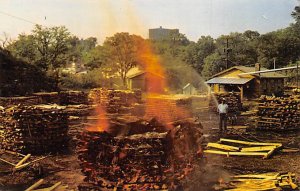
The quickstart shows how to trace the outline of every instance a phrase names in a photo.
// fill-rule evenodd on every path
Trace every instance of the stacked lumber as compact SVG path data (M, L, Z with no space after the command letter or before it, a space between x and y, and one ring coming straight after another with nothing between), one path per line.
M67 115L64 110L64 107L60 107L56 105L35 105L33 106L15 106L4 109L0 114L0 137L1 141L0 146L3 150L4 149L28 153L43 153L51 151L56 151L65 147L68 141L68 135L67 137L68 130Z
M186 178L194 171L193 162L201 152L202 134L197 127L197 125L186 122L178 123L173 130L166 132L157 132L153 131L119 137L114 136L106 132L85 131L81 137L81 141L79 142L77 152L83 174L86 176L85 183L79 186L79 190L83 191L88 190L104 190L108 189L123 190L164 190L176 188Z
M72 105L87 104L88 102L88 100L87 93L86 93L82 91L63 91L59 92L59 97L61 106L62 105Z
M39 99L39 103L42 104L60 104L60 102L59 93L57 92L39 92L37 93L33 93L33 95L38 97Z
M242 110L242 103L240 98L240 94L238 93L231 92L229 93L213 93L211 98L209 104L211 110L217 112L217 106L220 102L221 104L222 99L225 99L226 104L230 107L228 107L228 112L230 113L234 113Z
M265 159L269 158L275 151L282 147L282 143L272 143L252 142L244 141L228 139L221 138L219 142L217 143L208 143L207 145L207 149L203 151L205 152L203 153L215 154L224 155L228 157L231 156L261 156Z
M255 174L250 174L238 175L231 177L231 181L226 184L230 186L217 186L219 187L215 190L237 191L246 190L252 191L263 190L298 190L297 180L295 174L290 172L285 173L269 172L271 173Z
M299 113L300 105L300 99L298 99L294 96L287 97L283 98L279 97L268 97L265 96L261 97L260 102L258 108L256 126L257 129L270 130L291 130L298 129L300 126L300 111Z
M0 97L0 106L6 107L12 105L17 105L21 104L26 105L34 105L39 103L40 102L38 97L36 96L29 96L27 97Z
M141 103L142 96L141 91L118 90L111 89L97 88L91 90L88 96L90 102L101 105L105 107L107 112L110 113L123 113L121 114L129 113L132 108L132 105L136 103Z
M82 141L83 148L77 151L81 162L81 166L86 177L86 182L92 182L104 189L112 189L122 185L122 188L125 189L125 187L135 189L138 185L138 190L143 190L144 186L145 186L149 189L161 190L164 184L165 179L162 175L162 166L166 161L167 148L168 148L167 144L166 133L155 133L155 132L144 134L129 136L122 138L113 137L107 133L103 132L98 133L94 132L85 132L83 142Z

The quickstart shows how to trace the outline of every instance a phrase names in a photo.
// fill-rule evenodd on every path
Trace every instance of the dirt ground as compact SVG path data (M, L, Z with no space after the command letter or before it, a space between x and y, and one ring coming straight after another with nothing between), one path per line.
M300 152L296 152L292 153L279 151L273 154L270 159L263 159L260 157L251 157L247 156L241 157L228 157L219 155L205 154L203 159L191 181L189 190L196 191L206 191L215 190L214 187L219 184L220 180L227 181L231 175L238 174L272 172L291 172L295 173L297 177L300 177ZM0 191L20 191L28 187L42 177L50 185L60 181L71 189L77 190L77 186L83 182L84 177L81 173L80 168L75 151L76 139L70 141L70 150L63 153L53 154L39 163L43 168L43 172L40 177L32 176L31 172L17 173L0 173ZM300 132L269 132L241 129L236 129L229 126L228 132L224 133L219 133L218 128L218 116L214 113L209 111L207 107L207 100L204 99L196 104L195 109L195 117L198 117L203 126L203 132L207 142L215 142L222 138L229 138L249 141L272 142L282 143L285 148L300 148ZM70 128L71 132L80 132L79 128L83 128L79 125Z

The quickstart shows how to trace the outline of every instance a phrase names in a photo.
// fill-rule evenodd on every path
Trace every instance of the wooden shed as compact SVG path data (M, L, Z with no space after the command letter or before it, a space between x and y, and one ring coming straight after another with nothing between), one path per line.
M132 90L135 89L139 89L145 92L151 92L160 93L164 92L164 80L165 82L164 76L154 73L145 71L138 68L134 68L130 70L127 75L127 80L128 88Z
M241 92L241 98L245 97L249 98L254 97L258 97L261 95L279 95L283 94L284 88L284 80L285 76L279 73L275 72L252 74L241 75L242 73L246 73L253 72L261 70L268 70L265 68L261 68L257 63L255 67L237 66L232 67L217 74L211 79L206 82L210 87L211 91L216 93L229 92Z
M197 94L197 89L190 83L186 84L182 89L182 93L186 95L193 95Z

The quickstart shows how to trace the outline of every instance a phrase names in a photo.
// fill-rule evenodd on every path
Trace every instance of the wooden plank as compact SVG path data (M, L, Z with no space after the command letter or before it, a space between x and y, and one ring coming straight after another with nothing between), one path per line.
M38 187L43 183L44 179L40 179L39 181L35 183L31 186L24 191L31 191Z
M27 155L23 155L23 154L11 151L6 150L3 152L7 152L6 153L15 155L25 157Z
M214 150L204 150L204 153L219 154L229 156L229 152L220 151Z
M4 159L0 158L0 161L4 162L13 166L17 166L15 164L8 161Z
M229 152L229 155L240 156L264 156L268 153L260 152Z
M28 154L20 160L16 165L16 166L20 166L21 165L27 160L30 158L31 154Z
M269 146L273 145L278 146L282 146L282 144L280 143L270 143L254 142L242 141L238 140L228 139L220 138L220 142L228 142L241 144L250 145L255 145L260 146L258 145L265 146Z
M208 142L207 147L217 148L222 150L231 151L239 151L239 148L237 147L227 145L216 143L209 143Z
M240 175L232 176L232 178L237 179L235 178L240 178L238 179L244 178L244 180L248 180L249 178L252 179L271 179L276 180L279 175L280 177L280 173L278 173L274 172L276 173L271 173L255 174L250 174Z
M265 151L269 151L274 149L278 147L276 146L262 146L260 147L250 147L242 148L241 151L244 152L252 152Z
M275 149L273 149L268 152L266 154L263 158L266 159L268 158L274 153Z
M204 150L204 153L218 154L222 155L231 156L265 156L268 154L265 152L228 152L213 150Z
M22 164L18 166L14 166L16 167L13 169L17 170L20 170L30 165L31 163L32 162L27 162L29 163Z
M52 191L57 189L61 186L62 182L57 182L57 183L50 187L40 189L36 189L33 191ZM63 186L62 188L64 188Z

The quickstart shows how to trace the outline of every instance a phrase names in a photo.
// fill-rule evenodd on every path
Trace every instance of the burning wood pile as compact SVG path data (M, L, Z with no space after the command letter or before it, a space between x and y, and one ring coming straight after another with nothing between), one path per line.
M216 93L212 94L212 99L211 97L209 105L212 110L217 112L217 107L218 103L221 103L221 100L224 99L225 99L226 104L229 106L229 113L232 113L243 110L242 109L242 103L240 98L240 94L238 93L231 92L229 93ZM215 100L214 98L215 96Z
M89 97L90 102L101 105L105 107L107 113L120 113L124 114L125 113L129 113L132 108L132 105L136 103L141 103L142 98L142 94L141 91L118 90L111 89L97 88L96 88L91 90L88 97Z
M173 130L162 132L156 132L154 131L124 136L115 136L106 132L87 131L83 133L78 149L78 153L83 173L86 175L85 184L80 185L79 190L83 191L88 190L116 189L121 190L161 190L174 189L180 185L184 184L184 180L193 173L195 160L198 160L201 153L202 134L199 129L199 125L188 122L177 123Z
M1 111L0 116L0 147L4 149L16 151L24 153L43 153L51 151L55 151L65 148L68 141L68 135L67 137L68 129L67 116L65 112L63 107L47 105L35 105L33 106L18 106L8 107Z
M300 105L300 100L293 96L284 98L276 97L269 97L263 96L260 100L260 101L257 114L258 118L256 122L256 125L257 129L272 130L289 130L298 129L300 126L300 111L299 113Z

